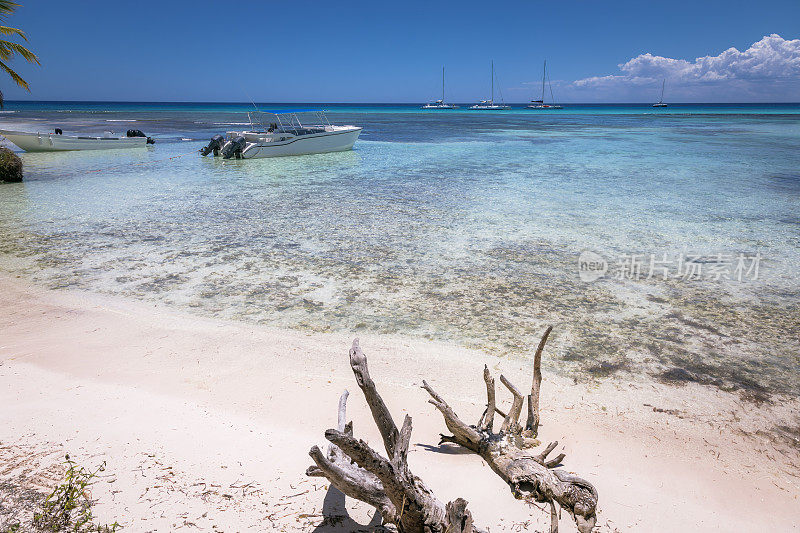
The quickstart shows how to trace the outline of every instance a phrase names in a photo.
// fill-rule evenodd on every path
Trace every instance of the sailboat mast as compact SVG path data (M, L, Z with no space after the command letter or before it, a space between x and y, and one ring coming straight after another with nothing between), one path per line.
M662 89L661 96L659 102L659 103L663 103L664 90L665 84L665 78L662 82Z
M444 102L445 94L445 88L444 90L445 84L445 78L444 67L443 65L442 72L442 102Z
M494 94L493 90L494 86L494 76L493 71L494 73L493 66L493 61L492 59L491 66L491 101L493 104L493 98Z
M542 87L542 93L541 98L542 104L544 101L545 91L545 87L546 67L546 60L544 60L543 72Z

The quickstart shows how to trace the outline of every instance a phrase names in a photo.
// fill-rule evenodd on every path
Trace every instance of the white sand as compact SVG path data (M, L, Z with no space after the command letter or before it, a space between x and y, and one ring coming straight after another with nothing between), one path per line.
M7 276L0 278L0 480L35 479L44 487L58 475L54 466L67 451L82 465L95 466L105 461L108 466L93 490L99 522L120 521L129 531L213 530L333 531L332 526L319 527L323 513L342 514L342 507L323 480L304 476L311 444L325 445L323 430L335 425L336 402L343 388L351 391L349 410L357 436L381 443L349 368L347 354L352 334L311 334L201 318L133 302L79 293L44 291ZM798 402L785 400L757 408L732 394L697 385L678 387L646 383L582 383L545 373L542 441L558 440L567 455L563 466L594 483L600 494L598 531L792 531L800 529L800 451L769 437L776 425L798 426ZM506 485L475 455L435 445L445 425L419 386L425 377L467 421L477 421L485 400L481 373L484 362L525 390L530 384L529 361L501 359L453 346L398 337L363 335L360 342L369 359L371 373L397 421L407 412L414 420L410 465L444 502L459 496L467 499L477 523L496 531L547 530L549 514L513 499ZM353 521L368 524L372 509L348 499L346 507ZM560 523L563 532L576 530L565 512ZM354 530L355 522L345 520L337 530ZM679 411L675 413L654 412L652 406Z

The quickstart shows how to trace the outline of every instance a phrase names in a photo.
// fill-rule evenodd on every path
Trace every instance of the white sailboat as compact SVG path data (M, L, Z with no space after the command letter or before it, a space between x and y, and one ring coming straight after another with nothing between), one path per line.
M494 73L493 60L491 63L491 100L483 100L476 104L469 107L469 109L476 110L505 110L510 109L510 106L504 104L504 102L501 104L495 104L493 99L494 97ZM502 92L501 94L501 103L502 101Z
M442 68L442 98L434 102L422 106L422 109L438 109L442 110L453 109L457 109L459 106L452 104L448 104L444 102L445 94L445 80L444 65Z
M662 87L661 96L658 102L658 103L653 104L652 107L657 108L664 107L668 107L668 105L667 104L663 102L664 93L665 79L662 82Z
M537 100L531 100L531 103L526 107L530 109L562 109L562 106L556 104L553 95L552 86L549 82L549 77L547 76L546 59L544 62L542 82L542 90L541 99ZM552 104L545 104L544 100L545 94L545 84L546 80L550 88Z

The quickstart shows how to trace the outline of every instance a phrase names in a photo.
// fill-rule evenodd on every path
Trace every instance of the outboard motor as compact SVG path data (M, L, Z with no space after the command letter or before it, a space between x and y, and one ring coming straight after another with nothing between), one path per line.
M224 147L222 151L223 157L225 159L229 159L234 156L238 159L242 157L242 152L246 145L246 139L242 136L238 136L232 140L227 143Z
M201 156L207 156L208 154L213 152L214 158L220 155L220 151L223 147L225 143L224 136L217 134L212 137L208 145L200 150Z
M146 144L154 144L155 141L150 137L147 137L141 130L135 129L128 129L127 132L126 136L129 137L146 137Z

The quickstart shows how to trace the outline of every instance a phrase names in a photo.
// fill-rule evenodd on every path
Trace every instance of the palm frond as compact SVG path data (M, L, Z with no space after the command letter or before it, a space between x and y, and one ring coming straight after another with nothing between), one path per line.
M0 0L0 20L11 14L16 10L16 8L20 6L18 3L8 0Z
M12 79L17 85L29 91L30 91L28 83L22 78L12 69L7 65L4 62L0 61L0 69L4 70Z
M18 54L30 63L40 64L37 56L21 44L9 41L0 40L0 58L7 60L11 59L14 54Z
M24 31L20 29L4 26L0 26L0 34L7 35L16 35L20 36L23 40L27 41L27 37Z
M18 86L30 91L28 83L5 63L10 60L16 55L20 55L28 62L40 65L39 59L36 55L21 44L10 41L0 40L0 69L6 72ZM12 0L0 0L0 21L4 21L8 16L13 14L20 5ZM17 28L0 25L0 35L8 35L21 37L27 43L27 38L24 32ZM4 104L4 97L0 90L0 109Z

